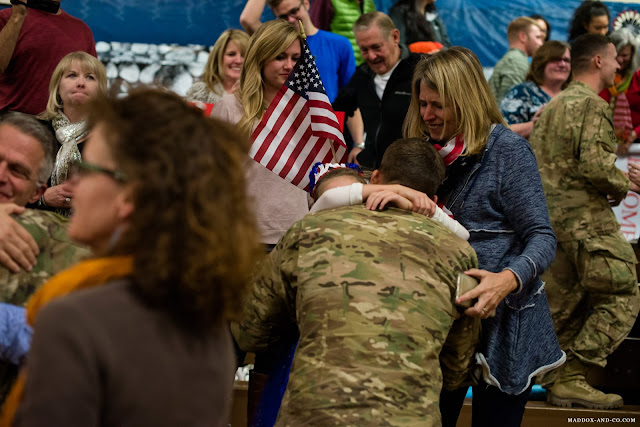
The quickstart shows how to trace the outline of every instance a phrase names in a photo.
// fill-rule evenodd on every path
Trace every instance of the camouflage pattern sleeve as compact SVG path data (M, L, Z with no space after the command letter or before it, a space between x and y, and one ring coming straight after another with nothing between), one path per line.
M618 201L622 200L626 195L630 187L630 180L615 166L616 156L615 152L617 143L611 118L611 112L605 107L589 98L585 100L586 103L595 105L587 105L584 109L585 115L577 150L579 172L600 192L611 196Z
M474 329L461 324L450 334L451 326L460 315L453 304L457 275L477 265L477 257L470 245L433 220L393 208L382 211L370 211L360 205L328 210L305 216L296 226L295 234L286 235L273 252L279 253L280 282L287 283L278 301L290 306L285 316L278 316L290 325L295 314L300 335L277 425L335 425L380 426L441 425L437 408L443 377L439 356L447 340L451 353L445 375L451 375L453 383L465 378L473 361ZM276 333L273 327L267 332Z
M14 218L30 233L40 248L40 252L37 257L35 267L30 271L22 270L18 273L12 273L4 267L0 265L0 302L24 306L35 290L59 272L90 256L91 252L86 248L71 241L67 235L66 230L68 219L52 212L27 209L24 213Z
M607 199L607 194L621 201L631 185L625 175L615 167L615 150L616 144L608 104L583 82L574 81L564 90L550 101L538 120L529 140L535 153L552 225L559 242L582 240L595 236L618 232L620 225Z
M258 352L266 351L270 344L278 340L282 333L283 328L290 327L297 328L295 313L295 289L289 284L290 275L294 273L297 257L298 233L301 223L296 223L282 238L271 253L265 256L258 265L253 278L254 286L249 296L245 301L243 307L243 318L241 323L232 325L231 329L238 345L243 351Z
M480 331L481 323L480 319L466 316L463 311L458 310L457 317L454 321L440 354L440 363L442 368L443 380L443 387L449 390L454 390L464 386L472 385L471 376L471 372L474 366L474 355L480 336Z

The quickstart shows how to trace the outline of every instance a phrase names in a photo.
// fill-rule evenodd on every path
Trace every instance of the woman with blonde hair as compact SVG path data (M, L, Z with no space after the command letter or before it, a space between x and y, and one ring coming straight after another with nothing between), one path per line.
M205 103L214 103L224 96L235 92L240 76L246 48L250 37L243 31L234 29L230 29L223 32L217 40L210 52L204 72L201 77L201 81L194 83L186 94L187 101L199 101Z
M298 31L284 20L265 22L252 37L248 46L240 80L240 86L237 93L223 97L213 108L212 117L220 118L236 125L241 133L249 137L262 118L267 108L286 80L301 55L302 38ZM255 161L248 159L247 168L248 193L253 198L263 243L273 247L289 227L308 212L307 193L285 181Z
M276 20L263 23L250 40L241 74L239 91L224 97L213 107L212 116L234 123L242 134L249 137L264 115L269 105L283 85L302 53L302 36L294 27L284 20ZM307 193L284 180L257 162L247 157L246 170L248 193L252 198L262 242L269 252L290 227L308 212ZM298 337L282 337L281 345L256 355L255 367L250 376L249 422L269 424L267 420L275 420L283 390L282 381L286 382L289 365ZM261 387L267 384L264 394L266 401L260 401Z
M241 301L250 284L249 275L260 253L255 223L247 202L242 164L244 157L242 138L228 124L208 118L174 94L163 91L144 89L118 100L99 100L91 106L89 117L92 130L81 160L71 180L75 192L69 237L90 247L97 257L80 263L54 277L36 292L27 305L27 321L36 328L26 367L3 407L3 421L7 426L15 412L15 425L129 425L154 426L201 425L223 426L228 424L235 364L228 322L242 312Z
M59 63L52 74L49 89L49 98L46 109L38 118L50 121L60 146L55 162L49 186L39 200L38 207L45 209L53 209L58 213L66 216L70 216L70 206L73 195L72 187L66 183L71 165L81 160L82 142L87 138L86 116L85 107L87 102L98 96L106 94L107 84L106 71L103 65L97 58L84 52L79 51L67 54Z
M467 48L453 47L423 59L416 67L412 86L412 98L404 129L406 137L422 137L438 149L447 167L447 177L438 192L439 197L452 212L455 217L470 233L469 242L477 252L480 268L466 272L480 280L479 286L458 298L459 302L473 300L472 305L465 314L483 319L483 336L477 352L481 383L474 387L473 422L482 425L519 426L534 376L556 367L564 361L564 355L558 345L552 320L540 276L554 258L556 239L549 220L545 198L534 155L528 142L507 128L492 95L477 57ZM440 403L444 425L454 427L467 389L443 390Z

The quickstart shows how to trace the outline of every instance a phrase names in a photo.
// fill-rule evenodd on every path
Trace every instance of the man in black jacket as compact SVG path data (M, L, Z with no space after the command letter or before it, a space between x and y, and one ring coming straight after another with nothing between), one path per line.
M358 68L347 86L342 89L334 105L334 109L345 112L349 118L347 124L355 145L349 155L349 161L358 163L367 168L375 169L379 167L383 155L387 147L402 136L402 125L411 100L411 82L414 68L420 58L418 54L410 53L406 46L399 44L400 35L392 20L382 12L371 12L361 16L354 24L354 34L365 63Z

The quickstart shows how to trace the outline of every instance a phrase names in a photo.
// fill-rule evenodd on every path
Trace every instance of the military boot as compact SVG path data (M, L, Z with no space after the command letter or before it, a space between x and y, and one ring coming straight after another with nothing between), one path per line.
M594 388L588 384L585 378L589 368L578 359L573 359L565 363L564 369L559 376L551 389L547 391L547 403L558 406L571 408L574 405L595 409L611 409L623 407L623 400L621 396L614 394L606 394Z

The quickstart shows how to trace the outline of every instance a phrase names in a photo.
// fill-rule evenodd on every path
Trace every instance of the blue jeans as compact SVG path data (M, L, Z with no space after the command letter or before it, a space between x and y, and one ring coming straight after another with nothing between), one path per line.
M272 427L275 423L280 407L282 398L286 389L290 369L297 345L299 336L297 329L289 332L283 335L276 345L270 346L266 352L256 354L254 371L260 374L264 374L268 376L260 397L253 419L249 421L249 425L253 427Z

